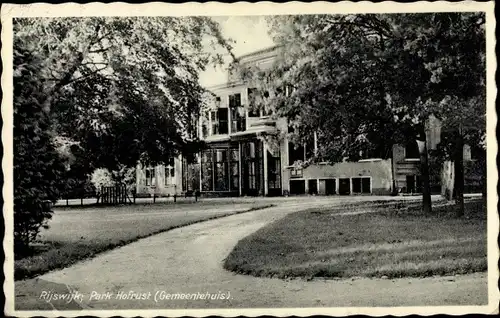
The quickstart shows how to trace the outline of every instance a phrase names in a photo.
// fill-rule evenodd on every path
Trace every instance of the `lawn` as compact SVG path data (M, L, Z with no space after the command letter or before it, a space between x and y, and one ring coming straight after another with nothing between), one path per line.
M477 200L466 203L467 218L457 219L454 215L454 206L435 207L433 216L423 216L419 207L401 208L389 207L363 208L365 214L356 214L344 207L339 209L310 210L291 214L282 219L263 228L240 241L223 263L225 269L244 274L282 278L291 277L301 277L309 279L313 277L359 277L359 276L392 278L409 276L418 277L437 275L462 274L487 270L486 233L486 210L483 201ZM339 215L348 212L352 214Z
M97 254L151 235L163 232L178 227L210 219L267 207L271 205L253 203L231 204L200 203L186 205L164 204L142 204L111 207L90 207L56 208L48 229L41 232L39 241L34 246L34 252L30 255L15 260L14 265L15 280L30 278L58 268L64 268L78 261L92 257Z

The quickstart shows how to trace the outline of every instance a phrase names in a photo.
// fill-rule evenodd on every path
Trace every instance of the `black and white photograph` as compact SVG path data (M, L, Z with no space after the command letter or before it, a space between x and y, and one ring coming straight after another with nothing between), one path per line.
M5 316L40 316L195 316L320 315L498 314L498 247L496 101L496 72L494 2L293 3L119 3L2 5L2 115L5 281Z

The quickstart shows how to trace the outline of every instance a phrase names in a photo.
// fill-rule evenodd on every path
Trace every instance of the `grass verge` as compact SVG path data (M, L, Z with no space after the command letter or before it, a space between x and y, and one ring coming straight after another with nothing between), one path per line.
M100 235L100 232L92 233L92 237L87 237L82 240L66 240L44 241L39 248L41 251L34 255L15 260L14 265L14 279L17 280L32 278L53 270L67 267L79 261L91 258L101 253L136 241L140 239L181 227L201 222L215 219L227 216L273 207L273 204L256 206L236 212L220 213L215 215L205 214L201 213L188 218L183 217L175 220L175 222L167 222L160 224L155 220L148 222L135 221L124 229L123 224L115 223L114 228L112 223L107 226L105 235Z
M417 277L478 272L487 270L486 237L486 209L482 200L466 202L467 217L458 219L454 215L454 206L442 206L433 208L433 216L423 216L419 206L358 207L351 209L313 209L291 214L282 219L263 228L240 241L224 262L224 268L237 273L280 278L299 277L310 279L314 277L339 278L362 276L391 278L411 276ZM364 210L356 215L357 210Z

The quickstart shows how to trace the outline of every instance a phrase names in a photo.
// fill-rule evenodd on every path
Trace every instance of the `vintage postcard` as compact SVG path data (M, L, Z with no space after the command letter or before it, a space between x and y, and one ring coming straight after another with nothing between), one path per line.
M161 3L131 4L119 3L2 5L2 117L5 280L6 316L211 316L410 315L482 313L498 314L499 295L497 186L496 93L495 19L493 2L352 2L333 3Z

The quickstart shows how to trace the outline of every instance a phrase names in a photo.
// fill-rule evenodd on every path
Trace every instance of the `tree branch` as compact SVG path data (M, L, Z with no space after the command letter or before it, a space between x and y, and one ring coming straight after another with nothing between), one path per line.
M77 78L73 79L66 84L67 85L68 85L75 82L79 81L92 76L107 68L107 64L106 66L98 69L96 69Z
M91 50L87 53L99 53L104 52L110 49L111 47L112 46L107 46L109 47L103 48L101 47L100 49L92 50Z

